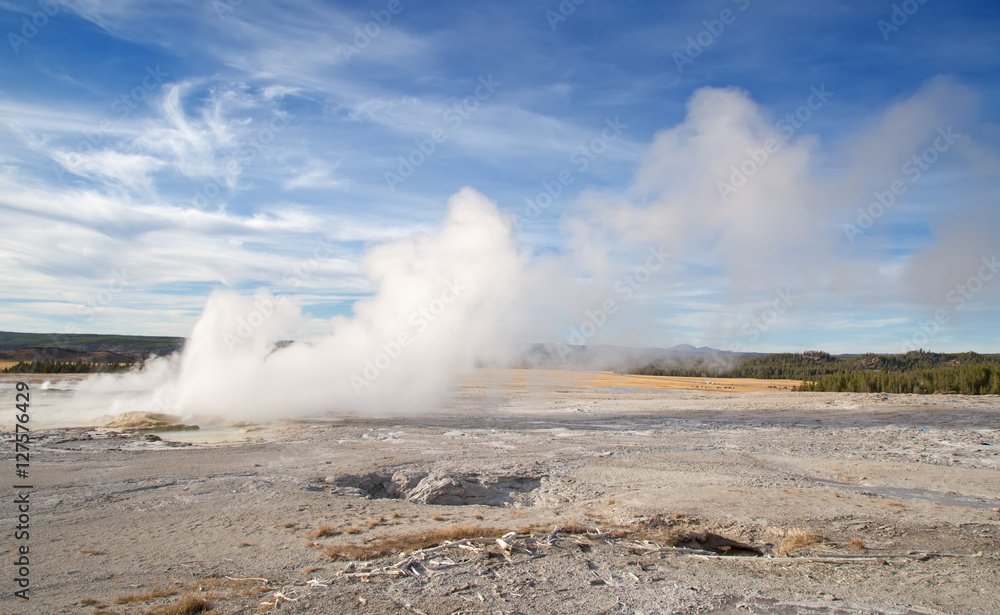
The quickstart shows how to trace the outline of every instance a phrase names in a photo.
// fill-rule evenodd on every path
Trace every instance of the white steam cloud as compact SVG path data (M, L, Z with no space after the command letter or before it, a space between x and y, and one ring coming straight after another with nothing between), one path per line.
M362 268L379 287L375 296L355 303L353 318L332 318L329 334L314 340L276 347L279 342L295 338L302 328L303 316L290 300L280 300L262 291L252 300L224 290L213 293L180 356L154 360L140 375L95 377L84 385L84 392L122 392L110 411L153 410L176 412L186 416L220 416L262 420L329 411L359 411L395 413L427 409L458 375L473 369L478 361L500 361L514 351L509 332L518 329L521 289L525 261L518 251L511 232L512 219L503 217L492 202L468 187L450 198L448 213L436 236L421 235L375 247L366 257ZM254 330L245 338L236 331L236 324L261 311L272 313L249 321Z
M108 411L147 410L259 420L333 411L392 413L429 409L457 378L481 362L504 363L528 341L565 340L565 331L611 299L620 315L586 342L641 345L652 321L699 333L703 342L723 347L741 327L732 315L772 301L776 289L790 288L799 309L831 302L831 296L859 305L891 303L895 295L935 302L943 295L927 286L946 288L959 265L946 266L945 256L998 245L999 219L990 191L996 187L998 156L975 141L975 94L951 78L937 78L910 97L865 120L854 136L824 146L809 128L838 97L818 86L802 94L808 114L772 116L738 88L704 88L693 93L684 121L655 136L626 194L584 192L565 218L565 252L542 258L517 246L512 220L481 194L467 187L453 196L439 231L377 246L364 258L364 271L379 287L375 295L355 304L352 318L332 318L327 335L276 348L282 340L303 340L303 317L292 299L275 299L262 290L253 300L222 290L211 295L182 355L154 361L141 374L97 377L83 384L80 393L118 395ZM916 153L932 145L942 130L962 135L933 167L938 177L962 171L962 194L935 194L931 204L915 199L885 211L857 240L844 231L896 179L912 190L921 181L934 186L931 170L914 179L904 165ZM647 259L651 249L669 252L672 258L646 286L632 289L645 300L626 298L621 283ZM902 221L943 229L940 235L908 247L909 257L894 257L890 228ZM273 304L273 314L256 322L248 339L233 337L236 323L261 306ZM671 297L704 295L704 311L674 314Z

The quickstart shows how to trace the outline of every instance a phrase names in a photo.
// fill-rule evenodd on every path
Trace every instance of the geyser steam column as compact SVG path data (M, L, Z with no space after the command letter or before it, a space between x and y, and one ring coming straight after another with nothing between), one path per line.
M375 412L395 412L426 408L444 392L458 373L474 368L478 360L498 360L508 356L520 316L524 259L517 251L509 219L503 217L491 201L469 187L452 196L440 230L434 235L420 234L373 248L362 261L363 270L378 285L375 295L355 303L353 318L337 317L330 322L331 335L274 349L280 339L294 339L303 319L293 300L275 302L275 311L234 348L226 335L239 318L255 307L250 299L228 292L213 292L180 358L161 370L169 375L151 395L159 408L187 415L209 414L264 420L291 415L345 409Z
M422 333L432 326L451 304L458 300L467 288L458 278L449 281L445 281L439 297L433 300L429 304L410 315L409 322L416 328L414 334L407 330L400 330L395 338L380 346L381 351L372 358L365 361L364 369L360 375L352 374L350 380L355 392L360 395L364 388L372 385L379 377L405 350L413 345L415 336Z

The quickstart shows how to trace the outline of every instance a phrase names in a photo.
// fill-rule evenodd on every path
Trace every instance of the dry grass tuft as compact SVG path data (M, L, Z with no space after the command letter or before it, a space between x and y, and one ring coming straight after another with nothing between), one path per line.
M671 519L665 520L659 516L637 522L629 526L622 526L600 514L592 513L586 513L586 517L595 522L590 524L578 522L574 514L567 522L558 524L559 532L563 534L579 535L600 534L605 537L616 539L625 538L649 540L672 545L683 531L690 530L693 526L685 521L679 522ZM524 533L533 532L547 533L555 528L550 525L534 524L520 531Z
M559 532L567 534L585 534L594 532L597 529L593 526L588 526L578 522L574 519L572 519L565 524L559 526ZM537 529L542 530L542 526L538 526Z
M203 598L192 596L187 596L169 605L148 611L146 615L196 615L207 611L211 608L211 604Z
M141 594L134 594L120 597L115 600L115 604L123 605L138 602L148 602L154 599L172 596L177 594L177 592L173 590L166 590L158 588L154 588L148 592Z
M313 534L313 538L322 538L326 537L335 536L343 533L343 531L332 527L327 525L321 525Z
M81 549L79 553L93 556L102 555L106 554L106 552L99 550L85 549Z
M823 538L818 534L797 529L792 529L787 532L775 550L776 555L786 555L797 549L822 542Z
M651 541L666 546L674 546L684 537L693 532L703 531L707 529L703 523L678 516L668 517L657 515L650 518L641 520L628 526L622 526L601 515L588 514L587 516L601 524L600 531L610 538L626 538ZM592 533L599 529L595 527L579 524L573 519L570 523L563 527L562 531L569 533L581 534Z
M858 539L852 539L848 544L852 547L859 550L863 550L867 547L865 541Z
M365 545L334 545L326 548L325 553L332 560L354 561L375 559L405 551L412 551L437 546L446 542L472 538L496 538L506 534L508 530L475 525L458 525L415 534L378 538Z
M380 517L380 518L368 521L366 529L370 530L384 525L395 525L398 523L391 522L384 517Z

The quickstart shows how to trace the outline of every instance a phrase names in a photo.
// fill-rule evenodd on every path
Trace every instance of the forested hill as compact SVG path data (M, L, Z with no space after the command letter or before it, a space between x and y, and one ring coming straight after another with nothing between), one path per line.
M166 337L119 335L87 334L33 333L0 332L0 351L10 351L25 348L51 349L58 348L84 352L109 352L132 357L143 358L151 354L163 355L178 351L182 348L185 340L179 337Z
M852 356L836 356L822 351L811 351L799 354L786 353L728 358L724 361L707 358L694 361L653 364L640 367L630 371L635 374L673 376L699 376L804 380L802 391L838 391L916 393L949 392L971 394L1000 394L1000 354L910 352L903 354L868 354Z

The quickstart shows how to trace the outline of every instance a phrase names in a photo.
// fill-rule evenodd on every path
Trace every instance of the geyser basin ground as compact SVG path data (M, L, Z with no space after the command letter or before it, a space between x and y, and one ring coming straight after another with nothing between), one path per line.
M88 429L39 432L32 453L32 608L21 613L103 612L142 613L189 596L205 597L219 613L259 612L280 604L280 612L773 613L994 613L1000 566L1000 399L990 397L708 392L629 392L570 373L553 380L533 371L511 376L482 371L432 416L382 419L357 418L281 425L244 435L249 441L222 444L172 443L170 433L87 438ZM577 535L540 547L524 540L530 553L454 548L428 555L419 576L351 575L401 561L395 553L342 574L349 563L330 559L330 554L372 551L385 544L419 544L429 534L541 529L540 540L554 526L616 529L625 537L602 540ZM649 527L708 532L786 554L782 557L707 557L631 549ZM433 499L447 490L448 478L480 481L461 492L483 495L482 503ZM357 480L356 492L338 492L345 476L394 480L401 497L382 497L374 481ZM808 559L825 552L842 558L833 562ZM10 541L4 541L0 559L11 562Z

